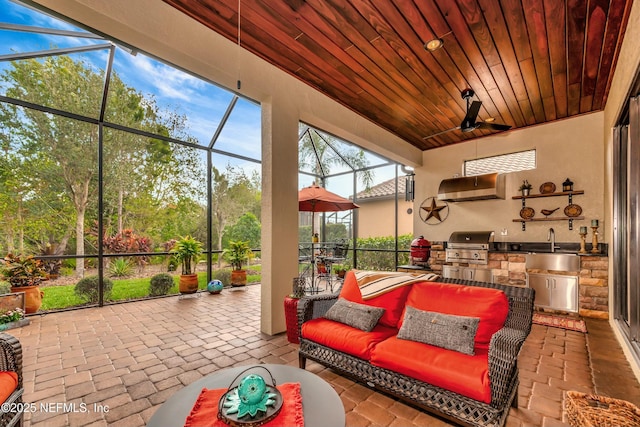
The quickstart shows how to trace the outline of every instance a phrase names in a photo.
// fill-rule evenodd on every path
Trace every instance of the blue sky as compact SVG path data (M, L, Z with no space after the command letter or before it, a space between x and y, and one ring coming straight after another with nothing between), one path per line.
M231 92L140 53L133 55L122 49L117 48L113 69L125 83L148 97L153 97L161 109L176 111L180 114L186 116L187 132L198 140L201 145L208 145L233 96ZM261 156L260 106L240 97L215 146L217 149L259 160ZM31 33L6 30L0 30L0 56L18 52L30 52L49 49L105 44L105 40ZM16 24L73 31L85 31L58 19L7 0L0 0L0 23ZM108 51L104 49L96 52L74 54L72 58L82 60L102 70L106 67ZM331 190L344 196L350 195L352 191L352 177L345 176L330 179L329 186ZM260 170L260 165L227 157L229 163L249 171ZM381 182L394 176L394 168L376 169L375 182ZM300 176L299 188L310 185L313 179L307 176ZM379 164L385 161L371 155L371 164ZM0 72L9 67L8 62L4 61L0 63ZM222 169L227 165L215 165Z

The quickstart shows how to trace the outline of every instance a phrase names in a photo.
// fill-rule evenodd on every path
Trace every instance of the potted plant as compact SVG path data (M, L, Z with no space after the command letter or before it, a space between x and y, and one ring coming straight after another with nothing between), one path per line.
M223 252L223 257L232 265L231 282L231 286L245 286L247 283L247 274L246 270L243 270L243 265L249 261L253 257L253 253L249 245L249 241L229 241L229 248L226 248Z
M25 310L28 315L37 312L42 303L43 292L39 288L40 283L47 277L47 272L44 265L41 260L37 259L30 255L25 257L14 255L10 253L5 256L1 270L3 277L8 281L11 286L11 292L25 292Z
M532 186L529 182L528 184L528 180L524 180L522 184L519 188L519 191L521 191L523 196L527 196L529 195L532 188Z
M334 273L341 279L345 278L346 273L349 268L347 265L343 264L334 264L333 267Z
M190 235L187 235L178 240L173 248L172 253L176 259L180 262L182 267L181 274L179 281L179 290L181 294L191 294L197 292L198 288L198 278L196 273L195 275L195 267L199 258L202 253L203 247L202 243L198 241Z

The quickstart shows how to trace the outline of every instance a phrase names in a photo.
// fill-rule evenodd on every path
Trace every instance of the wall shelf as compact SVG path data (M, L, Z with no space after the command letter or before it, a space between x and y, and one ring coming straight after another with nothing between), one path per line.
M568 203L569 205L573 203L572 199L574 195L580 195L584 194L584 190L576 190L572 191L548 193L532 194L526 196L512 196L512 199L522 199L522 208L526 208L526 199L550 197L559 197L564 196L568 197ZM568 221L569 230L573 230L573 220L584 220L585 216L570 217L564 216L562 217L555 217L533 218L526 219L522 218L517 219L513 219L513 222L522 222L522 231L526 231L526 222L553 221Z
M537 198L548 197L567 196L571 197L573 195L580 195L584 194L584 190L575 190L573 191L565 192L545 193L535 194L531 194L527 196L512 196L512 199L520 199Z

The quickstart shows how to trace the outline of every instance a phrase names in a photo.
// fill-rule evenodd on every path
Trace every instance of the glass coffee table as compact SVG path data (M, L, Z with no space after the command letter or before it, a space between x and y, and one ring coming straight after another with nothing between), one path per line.
M305 427L345 427L345 414L344 407L340 398L334 389L325 381L317 375L301 369L287 365L269 364L254 365L266 368L271 372L277 384L292 382L300 383L302 398ZM212 389L228 388L233 380L243 371L253 365L247 365L220 370L208 375L178 391L163 404L159 408L148 422L147 427L183 426L187 417L190 413L194 404L203 388ZM261 374L269 383L269 377L263 369L256 369L246 372Z

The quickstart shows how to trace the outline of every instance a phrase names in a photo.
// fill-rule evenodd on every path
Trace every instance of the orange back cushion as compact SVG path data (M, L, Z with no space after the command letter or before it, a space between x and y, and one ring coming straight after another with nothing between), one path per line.
M346 275L342 289L339 296L350 301L371 306L384 308L385 312L379 320L379 324L395 328L398 328L398 323L402 315L407 297L413 285L407 285L373 298L367 300L363 300L355 275L354 271L349 271Z
M463 316L476 317L480 319L474 343L476 349L488 349L492 335L502 328L508 314L509 306L508 299L502 291L489 288L430 282L421 282L413 285L405 303L420 310ZM400 329L403 316L398 325Z

